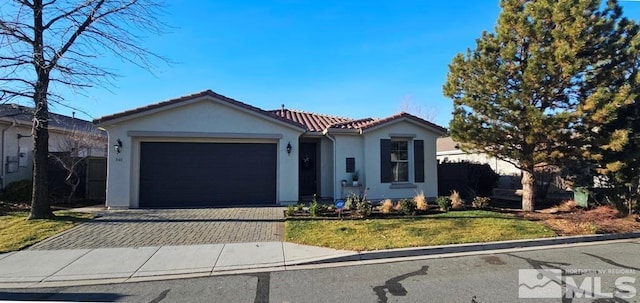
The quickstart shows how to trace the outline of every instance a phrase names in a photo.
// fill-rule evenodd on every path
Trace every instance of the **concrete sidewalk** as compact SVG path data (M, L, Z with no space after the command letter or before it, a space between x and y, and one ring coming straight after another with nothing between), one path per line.
M203 276L240 272L265 268L279 268L283 271L286 266L307 263L329 258L344 257L358 253L351 251L343 251L319 247L307 246L284 242L258 242L254 243L212 244L201 245L112 248L48 250L25 250L0 255L0 288L37 287L45 286L74 285L92 283L114 283Z
M639 233L597 235L495 242L436 246L361 252L340 250L281 242L266 242L175 246L50 250L26 250L4 254L0 254L0 288L16 288L45 287L133 282L182 278L202 277L214 275L255 272L366 264L432 258L440 258L476 254L503 253L507 250L526 250L567 247L569 245L584 245L603 244L607 241L639 241Z

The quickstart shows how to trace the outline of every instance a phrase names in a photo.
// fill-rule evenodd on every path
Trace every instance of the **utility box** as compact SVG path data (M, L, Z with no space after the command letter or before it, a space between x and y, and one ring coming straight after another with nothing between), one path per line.
M586 208L588 207L589 193L588 189L583 187L577 187L573 189L574 199L575 202L577 206L581 207Z

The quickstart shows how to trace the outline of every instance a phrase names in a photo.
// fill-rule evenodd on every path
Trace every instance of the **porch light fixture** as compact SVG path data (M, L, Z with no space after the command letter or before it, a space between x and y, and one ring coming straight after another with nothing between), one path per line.
M288 154L290 154L292 150L292 147L289 141L286 147L286 150Z
M117 139L115 144L113 146L117 154L120 154L122 149L123 145L122 141L119 139Z

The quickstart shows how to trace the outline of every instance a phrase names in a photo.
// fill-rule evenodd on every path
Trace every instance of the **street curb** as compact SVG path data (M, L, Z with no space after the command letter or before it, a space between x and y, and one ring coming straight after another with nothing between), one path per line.
M480 243L420 247L374 251L356 252L351 255L318 259L313 261L297 262L273 266L240 268L208 272L169 274L108 279L95 279L56 281L4 282L0 283L0 289L66 287L88 285L100 285L118 283L130 283L193 278L227 275L252 274L254 273L338 267L356 265L376 264L436 258L456 257L497 253L496 254L512 251L530 251L528 250L562 248L586 245L594 245L600 242L635 239L640 237L640 231L631 233L591 235L587 236L573 236L520 240Z
M630 239L640 238L640 232L635 232L631 233L625 233L605 234L582 236L569 236L550 238L544 238L506 241L466 244L458 244L420 247L358 252L353 255L326 259L303 263L299 263L296 265L308 265L332 263L375 260L414 257L446 254L475 252L508 249L571 244Z

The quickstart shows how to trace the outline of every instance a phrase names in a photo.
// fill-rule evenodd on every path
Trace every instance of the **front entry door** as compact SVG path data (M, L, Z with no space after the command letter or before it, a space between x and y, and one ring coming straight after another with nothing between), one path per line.
M316 166L317 162L316 151L316 143L302 142L304 143L300 143L299 156L299 195L304 196L312 195L317 193L317 173Z

